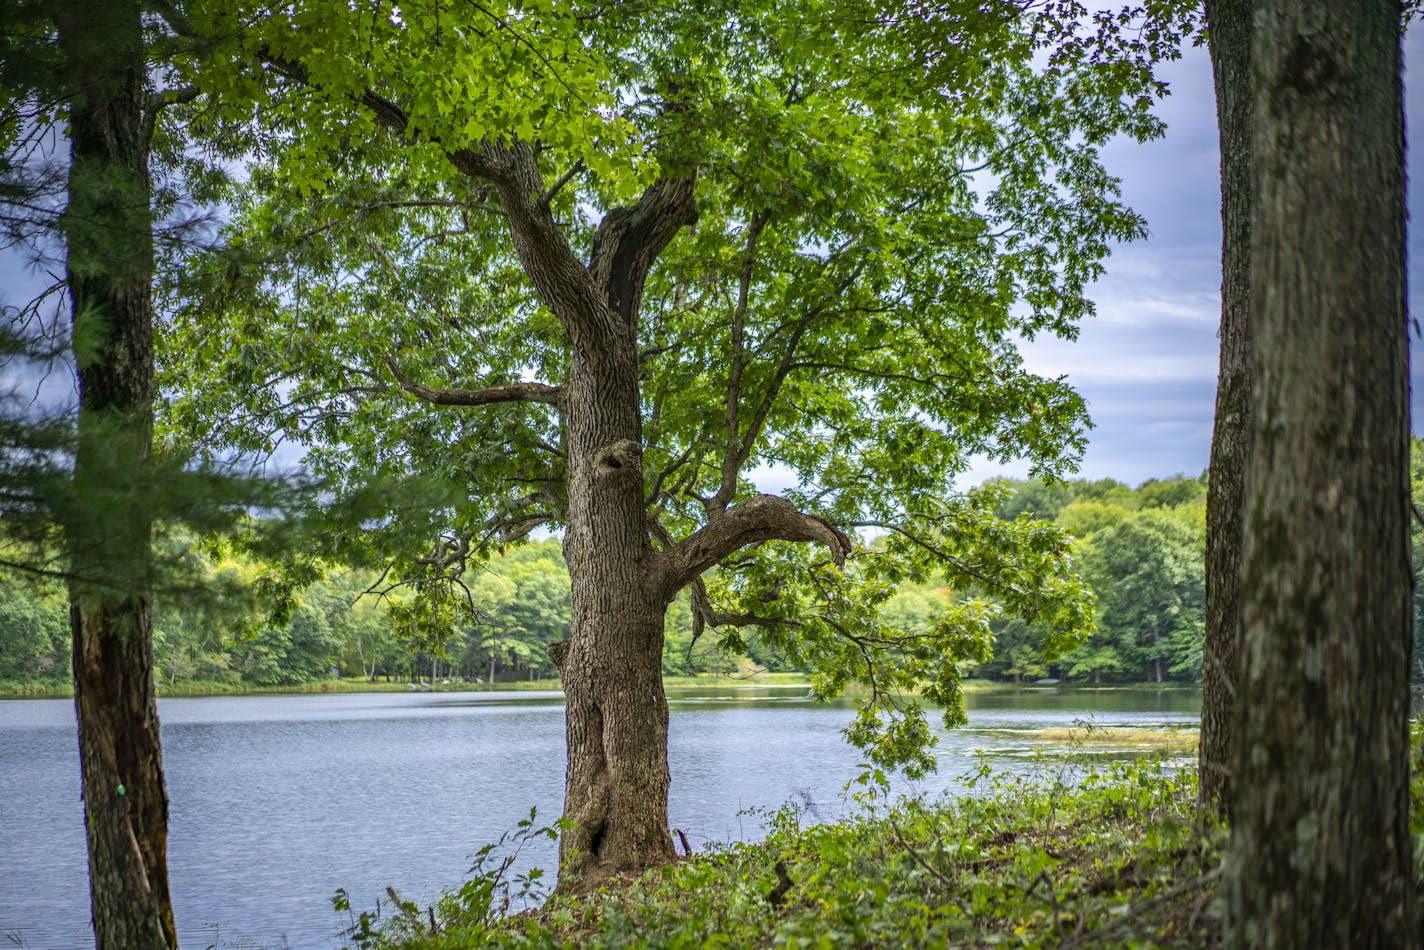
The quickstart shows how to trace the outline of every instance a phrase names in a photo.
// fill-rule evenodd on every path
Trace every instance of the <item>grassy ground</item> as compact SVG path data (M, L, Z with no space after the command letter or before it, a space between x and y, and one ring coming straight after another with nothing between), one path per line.
M1037 779L980 774L974 787L952 801L890 805L866 789L862 816L832 825L808 825L790 808L771 816L766 842L718 849L578 897L555 896L536 910L504 917L499 910L542 882L505 880L497 870L475 878L432 908L386 904L384 917L356 920L355 943L363 947L438 950L472 947L688 947L885 948L1007 945L1018 947L1129 946L1199 947L1217 942L1219 912L1213 894L1221 833L1194 824L1195 775L1171 770L1155 760L1140 760L1091 774L1078 785L1064 782L1061 770L1047 770Z
M1198 726L1162 729L1099 727L1087 729L1079 727L1059 727L1025 730L995 730L990 734L1007 737L1025 738L1058 746L1078 746L1096 748L1120 748L1154 750L1166 752L1181 752L1194 751L1198 748L1200 732Z
M356 678L282 686L261 687L238 683L198 682L159 685L158 694L163 697L187 697L219 695L304 694L372 692L409 692L412 684L402 682L368 681ZM667 687L786 685L807 685L807 679L804 673L782 673L760 672L728 675L668 676L664 680ZM490 683L478 682L437 682L430 688L437 692L464 691L538 691L561 690L561 684L556 678ZM72 688L66 684L31 683L27 684L0 683L0 699L33 698L67 698L72 696Z

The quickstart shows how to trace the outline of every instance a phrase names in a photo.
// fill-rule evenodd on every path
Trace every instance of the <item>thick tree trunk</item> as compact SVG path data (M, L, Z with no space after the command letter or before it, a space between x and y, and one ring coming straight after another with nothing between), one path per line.
M1207 0L1206 9L1217 102L1221 164L1222 225L1223 231L1219 378L1208 484L1206 554L1206 600L1201 738L1199 749L1199 804L1202 811L1229 815L1231 800L1230 764L1232 744L1231 722L1240 630L1240 580L1245 464L1250 434L1250 342L1251 56L1251 3L1246 0Z
M1239 947L1408 947L1416 945L1407 791L1407 735L1411 584L1408 539L1408 358L1404 288L1404 219L1399 4L1390 0L1350 3L1273 0L1257 12L1253 45L1255 201L1252 218L1253 440L1247 468L1248 506L1242 587L1243 637L1235 716L1233 835L1228 862L1228 942Z
M65 231L81 399L74 475L77 503L64 524L74 579L70 585L75 694L91 882L91 905L97 945L102 950L176 947L176 936L166 870L167 795L162 771L153 674L149 564L150 520L140 494L151 444L153 385L151 280L153 266L145 79L147 68L138 3L116 0L101 4L72 2L58 6L56 19L69 82L71 158Z
M666 815L670 780L667 759L668 709L662 683L663 620L667 602L659 582L660 566L647 538L637 391L637 357L630 328L626 339L608 348L597 366L598 376L577 357L568 388L566 411L569 458L569 526L563 543L572 581L573 622L568 648L553 651L565 689L568 762L564 816L577 824L561 838L561 887L587 887L613 872L667 863L675 857Z

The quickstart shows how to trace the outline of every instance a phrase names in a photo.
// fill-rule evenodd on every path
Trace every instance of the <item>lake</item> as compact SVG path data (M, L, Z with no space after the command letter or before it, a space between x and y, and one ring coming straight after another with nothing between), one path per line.
M171 812L168 858L180 939L184 948L334 948L346 918L331 911L331 896L345 887L356 910L372 909L389 884L409 899L427 900L464 879L473 853L537 808L541 822L558 816L565 773L561 693L472 692L246 696L159 700ZM763 828L756 812L794 801L806 808L811 820L833 820L854 810L844 791L862 759L841 737L852 705L815 703L800 686L670 688L671 821L699 851L709 843L759 839ZM0 700L0 940L39 950L92 946L74 708L70 700ZM920 783L897 782L896 791L933 795L957 790L982 753L999 770L1027 770L1044 746L1014 732L1091 721L1100 726L1159 727L1195 723L1201 694L1191 690L1107 691L1033 688L968 693L969 727L938 735L939 772ZM556 855L551 843L525 857L552 872Z

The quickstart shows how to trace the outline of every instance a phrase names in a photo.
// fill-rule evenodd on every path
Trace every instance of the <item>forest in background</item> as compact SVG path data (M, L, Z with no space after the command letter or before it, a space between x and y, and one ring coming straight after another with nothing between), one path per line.
M204 687L265 688L303 685L331 679L504 683L557 677L546 647L568 636L572 608L568 573L558 539L547 537L512 549L464 577L481 622L450 633L439 650L414 646L399 633L405 599L399 589L384 594L376 571L336 567L301 593L278 624L261 595L271 568L233 553L188 553L212 590L246 590L251 598L158 597L153 622L156 666L160 688ZM1061 658L1046 655L1047 632L1018 618L997 619L993 657L966 670L974 678L1012 682L1052 679L1084 683L1193 683L1201 681L1204 620L1204 512L1206 485L1205 476L1148 480L1135 488L1115 480L996 480L1005 494L998 511L1004 519L1033 516L1054 521L1074 536L1076 568L1097 595L1097 631ZM63 688L70 680L70 636L66 595L61 584L0 571L8 595L0 603L0 691L19 692ZM696 639L685 593L668 610L663 668L665 675L728 673L741 670L795 671L795 666L754 636L721 638L711 629ZM955 594L940 583L903 584L885 605L886 620L909 633L927 629ZM1411 461L1414 507L1424 509L1424 441L1414 440ZM1416 609L1412 676L1424 671L1420 609ZM1412 543L1416 576L1424 564L1424 532L1416 518Z

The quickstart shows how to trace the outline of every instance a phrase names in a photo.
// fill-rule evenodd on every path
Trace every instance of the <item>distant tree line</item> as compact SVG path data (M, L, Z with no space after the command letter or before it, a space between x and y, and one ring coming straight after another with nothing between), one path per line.
M427 643L415 648L398 634L398 617L407 597L400 589L383 592L375 571L335 568L298 595L279 623L263 597L271 573L266 565L235 556L212 556L202 566L210 590L247 590L250 597L157 598L153 623L155 667L159 685L169 688L213 684L259 688L304 684L335 677L390 681L427 681L432 678L490 682L556 678L547 645L567 637L572 613L569 576L558 539L530 542L469 573L465 582L479 621L448 632L438 649ZM8 592L0 604L0 689L62 688L70 682L68 605L63 585L0 573ZM663 671L673 675L734 671L743 659L723 652L712 635L694 642L690 611L684 597L670 609ZM753 642L746 659L768 670L786 669L785 660Z
M1093 682L1193 682L1201 680L1204 609L1205 478L1179 477L1146 481L1135 489L1112 479L1052 483L1004 481L1011 492L999 511L1004 518L1031 516L1053 520L1075 536L1074 565L1097 595L1097 631L1072 651L1055 659L1044 654L1045 633L1017 617L995 622L995 656L976 670L978 676L1000 680L1031 681L1045 678Z
M358 569L334 569L299 596L281 623L274 623L259 597L238 609L229 598L156 602L153 625L156 668L160 684L169 687L212 683L259 688L307 683L332 677L418 682L435 678L496 683L557 677L547 646L568 636L572 612L569 577L558 539L530 542L470 572L465 581L479 621L448 633L440 647L412 648L391 618L405 602L399 589L378 596L378 574ZM1001 518L1035 517L1053 520L1075 537L1075 566L1097 595L1097 631L1076 649L1055 659L1046 655L1047 632L1017 617L995 620L995 654L972 669L973 676L1016 683L1052 679L1099 684L1135 682L1200 682L1204 625L1205 478L1176 477L1145 482L1135 488L1111 479L1055 482L1002 480ZM69 627L64 589L0 573L8 593L0 603L0 687L63 687L69 680ZM694 639L691 612L685 596L670 607L662 671L669 676L731 671L746 663L778 672L793 667L754 636L745 640L746 657L724 649L715 635ZM885 606L886 621L908 632L929 628L955 594L941 583L903 584ZM231 556L213 556L204 565L211 588L263 590L266 566ZM1416 613L1412 676L1424 679L1424 585L1415 583ZM1424 509L1424 442L1415 441L1411 455L1415 509ZM1416 520L1412 539L1416 572L1424 565L1424 527Z
M1076 566L1098 597L1097 631L1075 650L1053 661L1044 656L1044 632L1017 618L997 621L994 657L977 668L974 675L997 680L1027 681L1050 678L1098 683L1143 682L1198 682L1202 679L1205 620L1204 571L1206 476L1182 477L1147 481L1134 489L1113 479L1054 482L1003 480L1011 493L1000 508L1001 517L1012 518L1027 514L1055 521L1079 539L1074 550ZM1415 606L1411 679L1424 680L1424 522L1424 439L1411 442L1411 490L1415 515L1411 538Z

